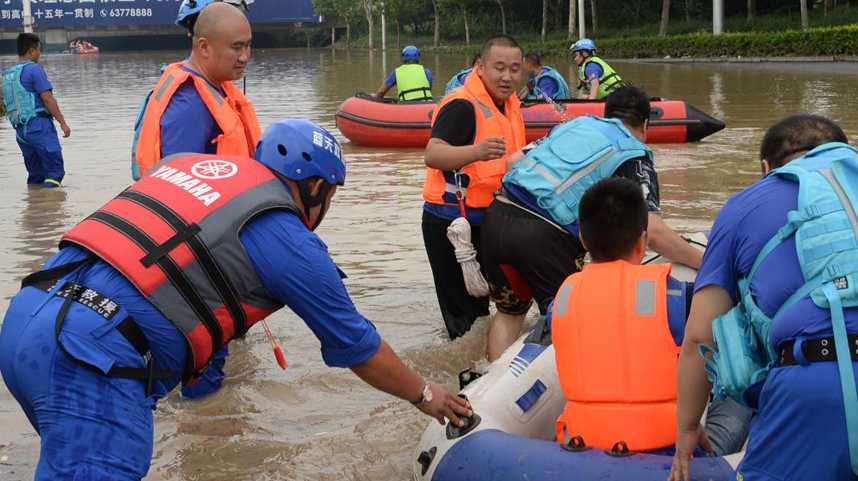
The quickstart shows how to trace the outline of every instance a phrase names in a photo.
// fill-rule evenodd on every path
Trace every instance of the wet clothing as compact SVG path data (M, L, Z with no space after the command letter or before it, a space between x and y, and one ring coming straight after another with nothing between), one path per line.
M848 452L846 425L838 371L836 362L819 362L806 365L792 365L772 368L755 396L746 397L758 411L752 423L747 452L738 470L746 481L777 479L853 479ZM729 199L717 216L697 280L696 290L713 285L723 288L737 302L738 280L748 275L760 250L787 221L787 213L797 207L798 184L772 175L760 181ZM790 236L763 261L750 286L758 305L766 315L772 316L790 295L805 283L797 258L795 236ZM777 351L786 340L813 339L833 335L829 310L817 307L809 297L798 302L773 319L770 334L771 347ZM858 333L858 309L849 308L844 311L847 331L851 334Z
M491 202L493 194L498 188L505 168L506 158L525 145L524 121L519 109L520 101L513 95L500 106L494 103L478 75L468 75L463 87L455 90L443 100L433 119L433 136L455 146L472 145L490 137L503 137L506 141L506 153L502 158L474 162L462 168L458 172L444 171L427 167L423 193L424 200L423 229L424 241L431 268L442 315L451 338L458 337L468 331L477 317L488 314L488 299L474 299L467 293L460 265L456 260L453 246L447 238L446 231L452 220L460 216L460 209L464 209L467 219L471 222L472 242L480 258L479 226L485 209ZM462 194L461 207L456 193Z
M25 125L16 127L16 140L21 150L28 173L27 184L41 184L49 187L58 185L64 178L64 162L58 134L52 118L47 112L40 112L38 116L32 119ZM31 63L23 67L20 80L25 90L32 93L35 98L35 105L37 109L46 109L40 94L47 91L52 91L52 86L43 67L37 63Z
M491 204L485 215L484 232L480 248L483 256L481 267L490 287L492 299L500 311L509 314L524 314L534 298L541 313L545 313L546 307L566 278L579 270L586 252L578 238L578 222L559 226L546 210L541 208L531 194L515 185L504 182L502 195ZM659 184L654 165L648 157L626 161L618 167L613 176L626 178L640 183L645 194L649 212L660 212Z
M60 337L69 356L58 350L54 335L55 319L64 299L36 287L25 287L13 298L0 331L0 373L41 437L42 453L36 480L100 479L104 473L113 473L104 479L139 479L147 473L152 450L152 413L153 404L178 384L192 355L184 335L123 276L106 262L99 260L63 277L96 293L89 306L81 301L71 302ZM323 242L292 212L271 209L252 218L237 235L268 295L288 306L304 320L321 342L322 358L329 366L348 367L365 362L379 350L381 340L373 325L355 309ZM144 358L118 329L130 315L149 343L155 368L173 374L168 378L155 380L148 397L144 381L109 377L86 368L71 360L71 356L106 373L113 367L144 367ZM45 269L89 258L89 254L78 246L65 247L45 264ZM103 314L112 305L110 317Z

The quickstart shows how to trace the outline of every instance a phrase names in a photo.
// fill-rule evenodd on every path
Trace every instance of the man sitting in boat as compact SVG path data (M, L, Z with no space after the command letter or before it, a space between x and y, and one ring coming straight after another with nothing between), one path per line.
M557 100L568 99L572 96L567 83L562 75L555 68L541 65L541 54L534 51L527 53L524 59L524 63L525 71L528 76L528 81L526 85L526 99L530 101L545 99Z
M592 40L584 38L577 41L570 47L570 52L579 68L577 89L587 91L586 99L599 100L606 98L610 93L626 84L623 80L609 64L596 55L596 45Z
M634 87L623 87L609 96L605 105L606 118L584 116L558 126L544 140L513 164L503 179L503 188L487 210L480 242L481 264L498 310L489 327L487 354L489 362L495 360L519 336L525 316L534 297L542 314L564 280L579 269L577 262L586 252L578 239L578 205L585 190L603 178L611 176L628 178L642 187L649 212L649 237L652 249L676 262L698 268L702 259L702 252L690 246L666 225L660 216L658 180L652 152L644 143L650 109L647 93Z
M461 70L450 79L446 85L444 95L447 95L458 88L462 87L468 75L473 71L481 57L481 53L476 53L473 58L470 67Z
M608 178L597 183L583 195L580 205L580 239L589 249L593 262L565 280L551 307L550 322L559 379L567 404L557 423L557 441L614 451L652 451L670 447L676 442L677 355L682 341L693 284L671 278L671 264L640 265L647 247L649 214L640 184L624 178ZM707 442L703 447L720 455L740 450L744 440L750 413L737 404L721 402L711 409L710 418L717 416L716 429L717 449Z
M710 390L717 396L734 396L756 409L746 454L738 468L736 479L748 481L769 480L854 480L858 470L858 374L858 295L855 287L857 254L855 185L858 181L858 150L846 144L847 138L842 129L827 118L801 113L784 119L769 129L761 144L759 162L763 179L730 198L720 211L713 226L710 243L700 271L680 357L678 435L671 481L690 480L688 457L703 435L698 421ZM718 349L706 349L706 358L700 356L701 345Z
M402 58L403 64L396 68L388 77L376 93L376 97L383 98L390 89L396 86L399 101L408 101L432 100L432 71L420 64L420 51L416 46L408 45L402 51Z

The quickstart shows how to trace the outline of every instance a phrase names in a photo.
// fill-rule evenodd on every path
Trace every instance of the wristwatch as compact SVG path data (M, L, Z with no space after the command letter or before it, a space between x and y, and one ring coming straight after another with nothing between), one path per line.
M423 388L421 395L419 399L415 401L411 401L413 405L420 407L427 405L431 403L433 399L433 395L430 384L426 383Z

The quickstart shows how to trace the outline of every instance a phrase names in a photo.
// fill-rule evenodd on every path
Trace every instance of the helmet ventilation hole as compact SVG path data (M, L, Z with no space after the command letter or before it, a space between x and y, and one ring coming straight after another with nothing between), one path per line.
M288 152L286 148L283 144L278 144L277 147L278 152L283 156L286 156Z
M312 157L306 152L302 152L302 154L301 154L304 160L309 162L312 161Z

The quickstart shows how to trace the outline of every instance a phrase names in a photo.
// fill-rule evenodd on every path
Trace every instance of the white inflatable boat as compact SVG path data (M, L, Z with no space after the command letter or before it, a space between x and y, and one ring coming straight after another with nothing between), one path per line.
M666 481L672 461L672 455L609 452L577 446L562 446L555 441L555 422L566 403L556 372L554 348L543 322L539 322L533 329L505 351L501 357L490 365L486 373L466 386L461 392L471 403L475 414L464 428L430 423L420 440L413 464L414 481L597 481ZM735 479L735 468L741 459L741 454L724 457L697 457L691 461L692 479L702 481L726 481ZM697 272L684 266L675 264L672 275L679 280L692 281Z

